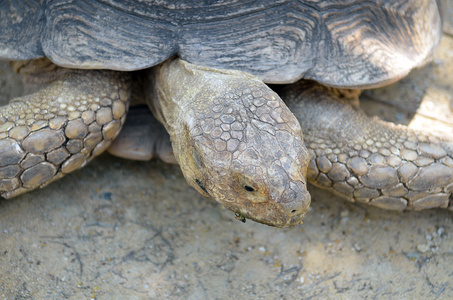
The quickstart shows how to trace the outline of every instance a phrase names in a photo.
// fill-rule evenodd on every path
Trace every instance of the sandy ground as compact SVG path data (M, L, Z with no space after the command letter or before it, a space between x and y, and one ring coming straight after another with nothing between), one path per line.
M0 299L165 299L219 299L242 298L267 299L356 299L360 298L409 299L453 299L453 212L436 210L400 214L345 202L326 192L311 188L313 203L303 225L290 229L276 229L248 221L244 224L236 220L233 214L200 195L186 183L178 167L166 165L160 161L134 162L103 154L86 167L46 187L10 200L0 199ZM388 119L413 126L439 124L448 125L443 133L453 136L450 114L453 97L453 38L445 35L435 61L396 85L363 95L363 107ZM21 83L5 62L0 67L0 96L3 101L21 93ZM402 111L386 104L386 99L397 99ZM415 100L413 104L405 104L407 99ZM441 122L432 120L433 115Z

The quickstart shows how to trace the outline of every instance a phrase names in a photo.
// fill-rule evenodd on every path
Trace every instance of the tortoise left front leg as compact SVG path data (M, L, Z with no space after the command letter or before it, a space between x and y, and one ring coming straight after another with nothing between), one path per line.
M420 210L438 207L451 209L453 205L451 197L453 190L453 138L449 137L436 137L428 131L415 131L402 126L367 117L360 109L355 109L334 95L326 88L320 85L302 81L282 89L281 95L300 122L306 144L310 152L311 160L308 170L308 181L316 186L329 190L352 202L360 202L391 210Z
M83 166L95 156L104 151L119 132L124 123L129 101L130 87L129 73L110 71L65 69L54 66L46 58L34 61L14 64L24 78L25 83L36 88L41 85L40 89L36 92L11 100L9 104L0 108L0 195L6 198L10 198L45 185Z

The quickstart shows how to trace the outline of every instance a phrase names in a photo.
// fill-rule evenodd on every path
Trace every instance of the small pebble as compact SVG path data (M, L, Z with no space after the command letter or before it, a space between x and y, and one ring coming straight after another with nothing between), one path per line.
M341 211L340 215L343 219L344 218L349 216L349 210L343 210L344 211Z
M410 252L406 254L407 258L415 260L419 259L420 255L416 252Z
M438 231L437 229L438 236L442 238L442 236L444 232L444 228L443 227L439 227Z
M425 244L419 244L417 247L417 251L419 251L421 253L426 253L429 249L429 245Z

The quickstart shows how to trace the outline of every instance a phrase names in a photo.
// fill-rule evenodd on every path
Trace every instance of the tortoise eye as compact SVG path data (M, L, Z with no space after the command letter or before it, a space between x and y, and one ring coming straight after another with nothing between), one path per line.
M251 192L252 192L256 191L253 187L246 185L245 184L244 188L246 191Z

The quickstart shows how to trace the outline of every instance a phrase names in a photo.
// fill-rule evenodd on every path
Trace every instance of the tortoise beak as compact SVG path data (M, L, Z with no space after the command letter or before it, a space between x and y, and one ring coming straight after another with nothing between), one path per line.
M296 184L297 190L293 185L292 189L285 190L285 192L279 197L275 199L270 195L267 202L248 202L247 204L243 203L240 207L227 207L236 213L243 222L243 218L252 220L256 222L279 228L292 227L301 223L308 209L311 202L311 197L304 183L300 182L300 184Z

